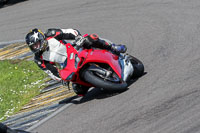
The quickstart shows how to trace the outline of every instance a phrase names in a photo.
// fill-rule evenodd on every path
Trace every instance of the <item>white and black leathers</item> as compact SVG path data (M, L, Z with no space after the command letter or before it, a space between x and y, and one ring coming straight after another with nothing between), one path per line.
M60 40L75 40L75 37L81 34L80 33L78 30L72 29L48 29L45 35L48 46L45 51L36 53L35 56L35 61L42 70L49 75L52 79L60 81L61 79L58 72L56 67L55 66L55 62L58 63L62 63L67 59L66 46L65 48L64 44L60 43Z

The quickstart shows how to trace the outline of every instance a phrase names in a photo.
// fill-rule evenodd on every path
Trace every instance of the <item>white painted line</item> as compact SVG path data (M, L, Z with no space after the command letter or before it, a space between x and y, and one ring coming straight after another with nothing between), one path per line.
M53 113L47 117L43 119L36 124L27 129L26 131L31 131L44 123L55 116L59 113L61 112L71 105L73 103L68 103L70 104L67 104L63 106Z
M63 106L47 117L43 119L36 124L27 129L26 131L30 131L29 132L33 130L38 127L44 123L58 114L67 108L71 105L73 104L71 103L70 103L63 105ZM79 100L82 98L80 97L75 99L73 100Z

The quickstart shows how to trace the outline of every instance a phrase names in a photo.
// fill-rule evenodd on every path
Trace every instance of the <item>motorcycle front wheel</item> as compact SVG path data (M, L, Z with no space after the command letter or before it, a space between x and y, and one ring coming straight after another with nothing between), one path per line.
M95 73L95 72L88 69L86 69L85 71L84 69L83 76L84 80L89 83L93 85L95 86L93 87L102 88L105 90L110 91L123 91L127 89L127 83L122 81L117 80L115 76L115 78L110 78L110 79L102 77L104 76L100 76L100 74ZM114 79L116 80L113 80Z
M130 56L130 60L134 68L133 76L131 77L136 78L141 77L144 73L144 66L142 62L138 59L132 56Z

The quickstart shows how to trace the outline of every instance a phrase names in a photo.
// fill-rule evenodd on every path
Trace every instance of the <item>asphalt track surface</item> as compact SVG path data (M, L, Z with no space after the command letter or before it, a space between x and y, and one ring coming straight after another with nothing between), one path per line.
M96 89L91 90L83 102L73 104L68 108L34 130L40 133L122 133L200 133L200 127L200 54L200 0L86 0L82 1L74 0L31 0L19 3L12 6L7 6L0 9L0 42L14 40L23 39L29 29L37 27L43 30L54 27L63 28L77 28L83 33L97 33L102 37L108 38L117 43L125 43L128 47L128 52L143 61L145 66L146 74L131 85L128 90L120 94L113 95L107 95Z

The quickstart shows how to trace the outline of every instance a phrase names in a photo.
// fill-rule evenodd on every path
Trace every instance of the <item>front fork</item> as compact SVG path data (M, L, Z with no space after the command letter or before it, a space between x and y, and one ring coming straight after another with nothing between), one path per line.
M134 70L134 68L129 58L129 55L127 54L120 54L119 59L119 63L122 70L122 78L124 81L128 81L132 75Z

